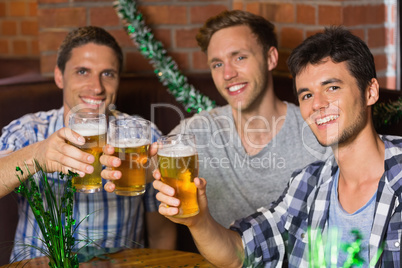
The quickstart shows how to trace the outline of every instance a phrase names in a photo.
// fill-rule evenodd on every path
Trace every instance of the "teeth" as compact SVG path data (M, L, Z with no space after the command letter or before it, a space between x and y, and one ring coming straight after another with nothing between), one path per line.
M240 89L244 86L242 83L241 85L237 85L229 87L229 91L232 92L236 91Z
M99 105L104 101L100 100L96 100L92 99L82 98L83 101L89 104L94 105Z
M333 120L337 119L340 116L338 115L332 115L330 116L329 116L319 119L316 120L316 123L319 125L321 125Z

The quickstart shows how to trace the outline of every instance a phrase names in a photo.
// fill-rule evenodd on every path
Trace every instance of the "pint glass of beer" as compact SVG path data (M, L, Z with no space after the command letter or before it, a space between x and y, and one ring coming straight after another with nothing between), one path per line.
M69 127L76 132L85 138L85 144L81 146L74 145L83 151L91 154L96 158L93 164L94 170L92 174L87 174L83 177L73 177L72 182L76 188L77 192L92 193L102 190L102 179L100 174L102 170L102 166L99 160L104 145L106 144L107 128L106 116L103 114L88 112L78 112L70 115L69 122Z
M138 118L118 118L110 121L109 126L108 143L115 148L114 156L121 158L121 165L113 170L120 170L123 176L118 180L114 181L116 194L126 196L134 196L143 194L145 191L146 177L148 170L148 151L151 140L151 122L144 119Z
M183 218L193 216L199 213L199 209L197 199L197 189L194 183L194 178L198 176L198 155L196 150L194 134L179 134L175 135L163 136L158 139L158 164L162 181L175 189L175 197L180 200L179 213L175 217Z

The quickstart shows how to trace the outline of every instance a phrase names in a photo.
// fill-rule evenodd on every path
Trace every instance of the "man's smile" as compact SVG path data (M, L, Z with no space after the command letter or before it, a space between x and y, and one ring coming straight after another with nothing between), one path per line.
M246 88L247 83L239 83L241 84L237 84L226 87L227 91L228 90L230 95L232 95L240 93Z
M316 124L318 125L322 125L335 120L340 117L338 116L340 115L329 115L321 118L317 118L316 120Z
M92 105L100 105L105 101L102 99L95 99L82 97L81 99L86 103Z

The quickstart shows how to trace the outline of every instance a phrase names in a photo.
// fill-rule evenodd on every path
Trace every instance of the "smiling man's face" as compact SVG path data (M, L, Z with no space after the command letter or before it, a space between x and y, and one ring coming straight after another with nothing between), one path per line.
M359 88L357 81L349 72L346 62L334 63L330 58L326 58L321 63L313 65L309 63L296 77L296 87L302 116L307 122L320 143L325 146L329 146L340 145L351 141L358 136L361 131L368 126L368 112L365 101Z
M63 89L63 93L64 115L66 116L71 110L83 112L85 111L100 112L104 112L107 107L115 101L119 83L119 64L117 56L110 47L103 45L98 45L93 43L89 43L75 48L71 51L71 57L66 63L64 73L61 73L60 69L56 66L55 73L55 81L58 87Z
M222 29L212 35L207 51L208 64L210 68L213 80L219 92L227 101L233 109L239 108L243 111L253 109L256 104L258 99L266 93L268 88L268 73L271 67L268 64L268 58L264 54L262 45L258 41L256 37L248 26L235 26Z

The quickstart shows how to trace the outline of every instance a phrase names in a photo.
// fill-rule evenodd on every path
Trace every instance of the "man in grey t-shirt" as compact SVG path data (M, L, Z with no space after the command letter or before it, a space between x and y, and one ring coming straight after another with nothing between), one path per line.
M325 151L316 141L307 125L304 125L298 109L295 105L281 101L275 95L273 86L272 70L276 67L278 59L277 42L273 25L263 18L248 12L236 10L224 12L208 20L198 33L197 40L202 50L206 52L212 77L218 91L227 101L229 105L202 113L184 121L171 132L195 133L200 163L199 175L208 181L208 197L212 216L226 228L234 220L248 215L264 205L277 199L285 187L292 172L316 160L316 156L322 156ZM106 169L102 175L106 178L115 179L121 175ZM111 165L114 159L105 156L101 160L106 165ZM109 184L104 188L108 191L113 191L113 184Z

